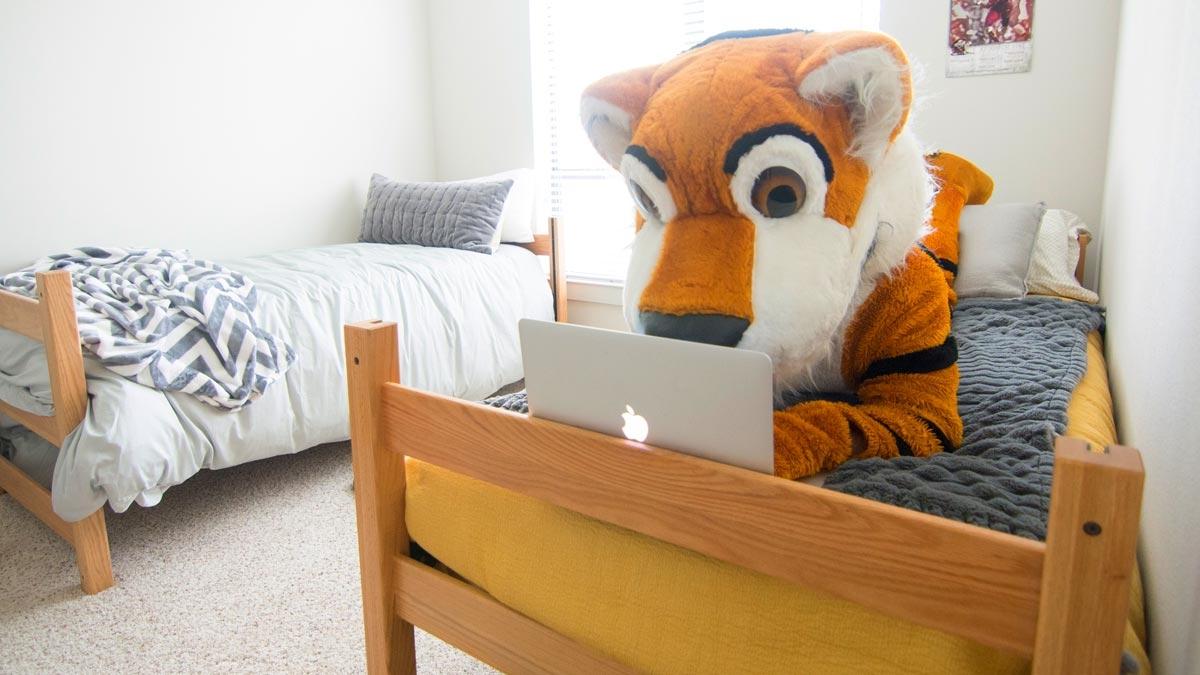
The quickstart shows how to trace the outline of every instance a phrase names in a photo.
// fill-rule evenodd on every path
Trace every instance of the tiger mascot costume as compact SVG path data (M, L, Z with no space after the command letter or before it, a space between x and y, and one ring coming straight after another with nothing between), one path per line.
M774 426L776 474L791 479L829 470L852 457L925 456L960 445L963 427L957 411L957 349L950 331L950 297L942 259L921 243L927 233L934 185L916 140L906 126L913 93L906 55L889 36L864 32L757 31L717 35L666 63L609 76L587 87L581 102L582 121L593 146L625 179L640 214L624 294L625 319L636 332L762 351L773 360L776 406Z

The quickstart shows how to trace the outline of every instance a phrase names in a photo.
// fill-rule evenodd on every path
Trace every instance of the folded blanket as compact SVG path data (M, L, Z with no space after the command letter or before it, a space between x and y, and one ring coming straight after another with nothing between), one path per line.
M211 262L192 258L187 252L158 249L123 249L86 247L41 259L29 267L0 278L0 288L35 297L37 271L68 270L71 274L81 341L107 368L132 381L161 390L188 393L215 407L236 411L256 399L296 361L294 350L281 339L259 328L254 315L258 296L252 283L243 276Z

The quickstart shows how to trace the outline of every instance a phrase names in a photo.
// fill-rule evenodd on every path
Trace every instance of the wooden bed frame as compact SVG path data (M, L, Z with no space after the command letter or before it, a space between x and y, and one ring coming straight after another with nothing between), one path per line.
M1139 451L1117 445L1096 452L1080 439L1058 438L1046 543L1039 542L474 403L429 394L400 386L396 324L370 321L345 327L352 446L368 669L371 673L415 673L414 625L504 671L521 673L630 672L629 668L518 613L474 587L411 558L405 522L405 459L413 458L731 563L853 602L875 611L1031 658L1034 674L1113 674L1119 667L1138 532L1143 472Z
M38 301L6 291L0 291L0 326L39 341L44 345L54 407L53 416L36 416L0 401L0 411L58 447L82 420L87 410L88 400L82 356L69 273L64 271L37 274ZM100 508L82 521L67 523L52 510L50 492L6 459L0 457L0 490L7 491L28 510L74 547L84 593L95 594L114 585L104 511Z
M88 397L70 278L66 270L37 274L38 300L0 289L0 327L42 342L45 348L54 412L51 416L34 415L0 401L0 412L28 428L58 448L83 419L87 411ZM50 492L9 461L0 456L0 493L7 492L34 515L74 547L83 591L88 594L98 593L114 585L104 508L99 509L83 520L71 524L53 512ZM556 219L550 219L548 233L536 234L533 242L518 244L537 255L549 257L549 277L557 320L565 322L567 302L563 266L560 228Z

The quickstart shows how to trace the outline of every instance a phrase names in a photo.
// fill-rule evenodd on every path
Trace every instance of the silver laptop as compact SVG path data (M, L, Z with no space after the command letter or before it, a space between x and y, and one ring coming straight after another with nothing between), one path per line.
M574 325L523 319L519 324L528 402L531 415L766 473L774 473L772 363L764 353Z

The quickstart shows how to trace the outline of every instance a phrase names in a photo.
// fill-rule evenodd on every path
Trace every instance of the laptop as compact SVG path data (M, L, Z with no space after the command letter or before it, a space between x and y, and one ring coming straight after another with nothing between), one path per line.
M772 363L763 353L665 338L559 323L524 319L519 324L528 402L532 416L567 424L769 474L774 470Z

